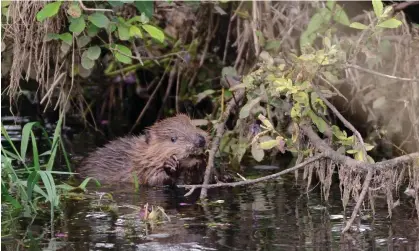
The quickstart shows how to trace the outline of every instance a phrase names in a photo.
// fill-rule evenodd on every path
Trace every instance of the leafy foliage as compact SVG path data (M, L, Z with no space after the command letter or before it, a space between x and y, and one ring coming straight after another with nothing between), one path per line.
M60 40L68 45L62 45L62 52L65 54L69 52L72 44L73 38L77 41L77 48L74 49L79 53L80 60L75 60L81 64L76 69L82 67L88 70L93 69L98 59L101 52L112 53L116 62L124 64L132 64L133 55L130 48L131 43L137 39L141 39L145 42L150 39L163 44L166 38L164 32L149 21L152 16L154 5L154 1L138 1L131 3L133 1L97 1L94 5L108 7L109 9L122 7L127 4L133 4L140 14L126 20L119 14L115 12L104 12L100 10L87 12L82 8L78 2L72 2L67 4L60 1L56 1L45 5L37 14L37 21L41 22L54 17L61 9L65 9L69 23L68 31L61 34L49 34L47 39ZM106 33L111 40L107 41L103 40L101 34ZM95 37L101 38L99 43L91 44ZM109 50L103 51L99 48L105 48ZM116 65L111 63L111 67L116 67Z

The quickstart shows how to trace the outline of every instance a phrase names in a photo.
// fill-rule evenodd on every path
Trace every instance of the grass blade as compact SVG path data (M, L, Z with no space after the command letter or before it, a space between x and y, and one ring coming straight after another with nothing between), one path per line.
M29 141L29 137L31 134L32 133L33 135L32 129L35 125L39 125L39 122L30 122L25 124L22 130L21 146L21 150L20 155L24 161L26 157L28 143Z
M31 132L31 137L33 152L33 162L35 170L39 171L40 169L39 157L37 145L36 139L34 134L32 130Z

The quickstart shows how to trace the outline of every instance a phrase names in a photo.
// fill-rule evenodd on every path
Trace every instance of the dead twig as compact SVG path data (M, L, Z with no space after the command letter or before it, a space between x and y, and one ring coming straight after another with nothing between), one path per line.
M279 172L277 173L258 178L254 179L228 183L205 184L199 185L178 185L178 187L181 187L193 190L197 188L201 188L206 189L221 187L235 187L239 186L250 185L265 181L266 181L277 178L283 175L294 171L304 167L309 164L315 161L317 161L327 156L327 154L323 153L321 153L295 166ZM190 194L189 192L186 194Z
M233 99L229 102L226 109L222 115L221 119L216 126L216 135L212 143L211 149L209 153L208 162L206 167L204 179L203 186L205 186L209 184L210 175L211 175L214 164L215 154L219 146L222 135L223 136L225 129L225 124L227 120L227 119L231 112L238 104L243 98L245 93L243 90L241 90L237 92L237 102ZM207 188L202 188L200 198L202 199L206 198L207 194Z
M344 116L337 110L335 106L328 101L322 94L316 85L312 84L312 86L317 94L320 98L326 105L328 108L332 110L332 111L347 128L353 132L358 139L359 142L361 146L363 157L363 158L366 162L367 158L367 154L362 136L350 122L344 118Z
M417 79L407 78L399 77L391 75L385 74L372 70L361 67L357 65L347 64L346 67L349 68L353 68L362 71L372 74L382 77L383 77L395 80L405 81L410 82L415 82L419 80Z
M109 12L113 12L113 10L109 9L103 9L97 8L99 9L94 8L90 8L86 7L82 1L83 0L79 0L80 7L84 10L87 11L98 11Z
M166 68L159 82L155 88L154 90L140 114L137 118L134 124L131 128L130 133L131 133L141 120L151 103L151 102L154 98L157 92L162 84L168 69L170 67L170 63Z
M157 115L157 120L159 120L162 114L166 103L171 90L173 85L177 70L178 67L177 67L179 60L177 60L170 72L169 75L168 86L167 86L165 95L163 99L161 107Z

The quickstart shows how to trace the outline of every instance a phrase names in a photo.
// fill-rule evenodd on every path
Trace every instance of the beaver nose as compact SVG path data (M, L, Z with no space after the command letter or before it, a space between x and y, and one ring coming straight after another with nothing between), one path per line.
M201 135L197 135L196 144L197 147L201 148L205 146L206 142L205 138Z

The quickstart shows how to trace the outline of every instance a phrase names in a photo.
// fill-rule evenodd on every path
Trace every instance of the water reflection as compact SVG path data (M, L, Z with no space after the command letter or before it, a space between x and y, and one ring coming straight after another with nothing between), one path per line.
M342 211L339 198L331 198L329 207L325 207L316 193L310 194L309 198L300 195L300 191L290 183L279 182L266 185L258 185L251 187L210 191L210 201L224 200L224 203L197 204L199 190L189 198L182 197L184 190L145 188L135 194L130 187L116 187L100 189L104 192L108 191L113 193L114 199L118 206L117 215L91 208L91 203L96 203L94 199L75 202L67 209L67 244L74 250L416 250L418 233L414 220L407 218L402 208L396 210L393 223L386 218L386 207L378 207L378 216L373 225L366 221L361 223L360 233L341 236L340 231L342 227ZM131 206L140 207L146 203L163 206L172 220L152 228L142 222ZM338 195L340 190L333 190Z

